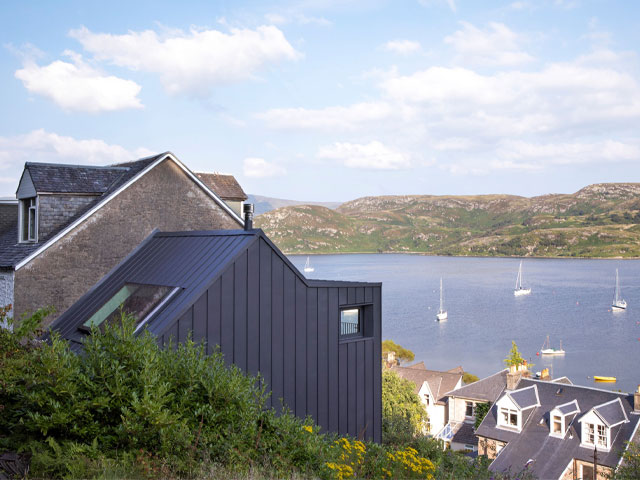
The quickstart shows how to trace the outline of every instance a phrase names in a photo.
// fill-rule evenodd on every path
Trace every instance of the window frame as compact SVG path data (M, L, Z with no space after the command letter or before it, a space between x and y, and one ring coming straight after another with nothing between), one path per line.
M506 407L500 407L499 412L498 418L499 420L498 425L502 427L511 428L515 428L520 430L520 413L517 409L513 409ZM510 422L515 418L515 424ZM506 414L506 420L502 417Z
M465 419L474 419L476 415L476 403L472 401L465 401ZM470 406L471 408L471 415L468 415L467 412Z
M18 229L19 243L37 243L38 239L38 226L39 222L38 215L39 205L38 196L30 197L19 199L19 222ZM33 224L32 226L31 217L33 213Z

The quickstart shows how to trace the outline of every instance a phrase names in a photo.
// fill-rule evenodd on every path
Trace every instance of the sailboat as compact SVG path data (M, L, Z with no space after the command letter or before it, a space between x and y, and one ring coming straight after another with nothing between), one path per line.
M612 304L612 311L619 311L623 310L627 308L627 302L621 298L620 291L619 282L618 269L616 269L616 281L614 297Z
M306 272L313 272L314 270L314 269L310 264L310 258L307 256L306 262L303 271Z
M531 293L531 288L524 288L522 285L522 260L521 260L516 281L516 283L514 291L514 295L516 296L527 295Z
M541 348L540 353L543 355L563 355L566 353L565 352L562 348L562 343L560 340L560 347L559 349L551 348L550 344L549 335L547 335L546 339Z
M448 315L446 310L444 308L443 287L442 277L441 276L440 283L440 307L438 311L436 316L436 320L440 322L442 321L446 321L448 319Z

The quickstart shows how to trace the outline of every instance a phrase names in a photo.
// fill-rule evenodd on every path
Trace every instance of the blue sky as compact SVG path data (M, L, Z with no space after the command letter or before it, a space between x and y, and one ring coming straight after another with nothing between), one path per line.
M508 193L529 196L547 193L569 193L595 182L640 181L640 156L640 7L638 2L606 0L531 0L509 1L442 0L388 1L309 0L296 2L170 2L156 1L118 2L4 2L0 24L0 196L13 196L24 161L111 164L170 149L193 170L233 173L248 193L303 200L344 201L367 195Z

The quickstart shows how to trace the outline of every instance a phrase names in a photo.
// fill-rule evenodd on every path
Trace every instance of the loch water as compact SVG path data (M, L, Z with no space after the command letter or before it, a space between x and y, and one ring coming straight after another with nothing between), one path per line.
M534 364L533 372L548 368L554 377L567 376L576 384L612 390L634 391L640 383L640 260L523 259L524 286L532 289L532 294L518 297L513 294L520 258L441 257L403 254L348 254L309 256L315 271L305 275L309 278L382 282L383 339L391 339L414 352L416 361L424 361L428 369L445 370L461 365L465 370L482 378L504 368L503 363L514 339L525 359ZM614 293L616 267L619 271L622 296L628 303L627 311L611 312L611 304ZM439 306L439 284L441 276L444 284L445 307L448 312L448 322L435 322L435 316ZM537 356L547 335L555 349L561 345L566 352L564 356ZM617 383L596 383L592 376L616 376ZM302 271L307 256L290 256L291 261Z

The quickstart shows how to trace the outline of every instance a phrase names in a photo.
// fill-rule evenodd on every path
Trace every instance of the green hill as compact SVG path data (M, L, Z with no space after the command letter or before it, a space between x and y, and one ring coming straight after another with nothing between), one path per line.
M283 207L257 216L255 224L266 232L282 250L288 253L321 253L412 252L445 255L511 256L640 257L640 183L590 185L573 194L555 194L529 198L509 195L441 196L420 195L364 197L343 204L335 210L311 205Z

